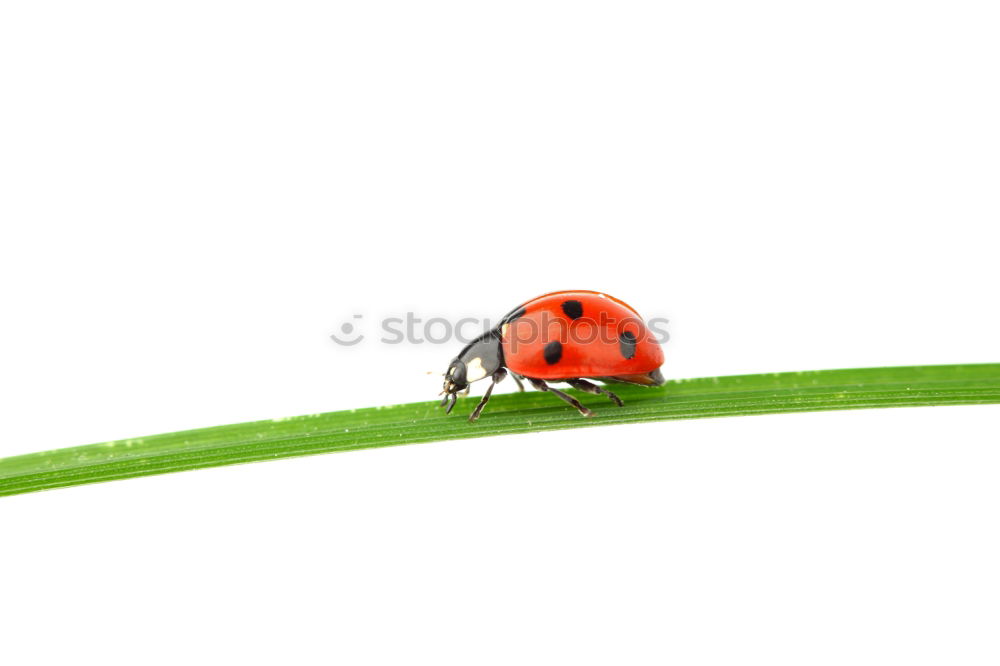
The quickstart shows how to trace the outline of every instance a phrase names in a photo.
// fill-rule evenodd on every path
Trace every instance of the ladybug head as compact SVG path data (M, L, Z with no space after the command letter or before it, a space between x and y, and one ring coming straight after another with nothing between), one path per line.
M468 388L469 384L467 380L467 368L465 363L458 358L452 361L444 375L445 379L443 389L444 393L456 393L464 390Z
M456 402L458 393L467 392L471 383L492 375L503 366L503 357L500 339L494 331L489 331L470 343L453 359L444 375L444 381L442 406L448 403L447 411L449 414Z
M447 405L446 412L450 413L457 401L457 394L463 391L467 393L469 388L469 384L467 380L467 365L457 357L450 364L448 369L444 374L444 383L442 393L444 396L439 406L443 406Z

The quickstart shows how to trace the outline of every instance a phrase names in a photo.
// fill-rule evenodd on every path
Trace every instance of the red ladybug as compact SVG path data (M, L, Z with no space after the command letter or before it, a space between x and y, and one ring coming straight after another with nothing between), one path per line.
M536 389L549 392L574 406L585 417L594 413L571 396L548 385L547 381L561 381L581 391L606 396L620 407L624 404L617 395L584 379L588 378L652 386L662 385L665 381L659 369L664 359L662 349L636 311L621 300L600 292L574 290L554 292L530 300L503 317L498 325L471 342L452 361L445 375L442 405L451 413L459 392L467 392L472 382L491 376L492 382L468 420L476 421L489 399L494 386L504 379L509 370L522 391L522 378L527 379Z

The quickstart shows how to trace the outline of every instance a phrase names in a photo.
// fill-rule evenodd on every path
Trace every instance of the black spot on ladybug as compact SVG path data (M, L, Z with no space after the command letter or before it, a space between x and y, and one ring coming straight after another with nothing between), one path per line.
M622 356L626 359L631 359L635 356L637 338L633 333L626 331L619 336L619 346Z
M580 318L583 313L583 306L581 302L577 300L567 300L560 305L563 311L570 319L574 320Z
M552 341L545 345L543 352L544 360L550 365L557 363L562 358L562 344L558 341Z

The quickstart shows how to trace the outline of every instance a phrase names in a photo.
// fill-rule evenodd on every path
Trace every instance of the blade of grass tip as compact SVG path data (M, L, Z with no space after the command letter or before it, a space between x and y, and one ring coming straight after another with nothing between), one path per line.
M536 391L495 396L480 421L471 424L464 418L479 398L461 398L452 417L446 416L436 401L360 409L213 427L81 446L0 459L0 496L125 478L288 457L415 443L561 429L710 417L887 407L1000 404L1000 364L958 365L851 369L734 376L677 380L656 389L624 385L614 389L626 402L620 409L598 396L571 391L583 402L597 411L597 416L586 420L551 396Z

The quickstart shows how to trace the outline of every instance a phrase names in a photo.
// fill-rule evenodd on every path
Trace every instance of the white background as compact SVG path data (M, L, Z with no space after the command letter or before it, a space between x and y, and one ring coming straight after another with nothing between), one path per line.
M385 346L374 341L379 316L498 316L526 298L564 287L604 290L671 322L665 375L675 377L863 366L998 361L997 261L1000 15L992 2L397 3L199 2L5 2L0 10L0 237L2 455L248 420L433 398L457 344ZM4 663L599 664L987 664L1000 660L999 408L958 407L678 422L441 443L214 469L0 499L0 646ZM358 321L370 337L349 350L329 340L344 321Z

